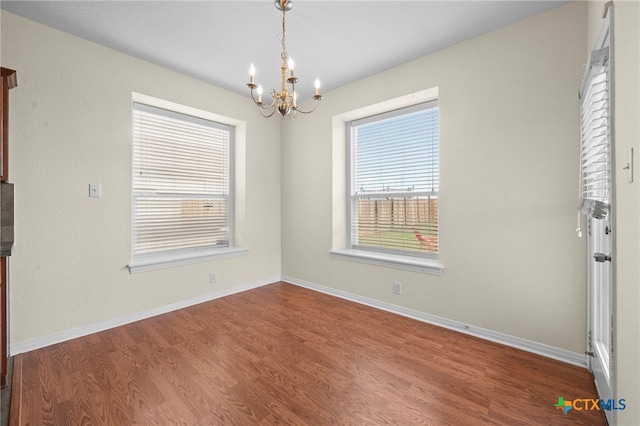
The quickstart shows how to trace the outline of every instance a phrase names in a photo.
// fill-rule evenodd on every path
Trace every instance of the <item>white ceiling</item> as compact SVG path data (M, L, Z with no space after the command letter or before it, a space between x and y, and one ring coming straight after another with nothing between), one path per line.
M1 0L2 9L241 94L247 95L248 70L251 62L256 65L256 82L267 88L279 88L281 12L275 8L271 0L242 1L11 1ZM425 1L328 1L294 0L294 7L287 15L287 51L296 62L296 75L301 79L297 88L303 100L313 94L313 83L316 77L321 80L324 92L561 5L568 1L521 0Z

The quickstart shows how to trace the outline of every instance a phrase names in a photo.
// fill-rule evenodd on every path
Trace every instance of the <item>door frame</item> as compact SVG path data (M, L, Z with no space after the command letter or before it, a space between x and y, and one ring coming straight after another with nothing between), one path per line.
M615 103L614 76L614 42L613 25L614 11L613 2L609 2L605 7L603 18L603 25L593 50L609 47L608 71L609 75L609 119L610 169L610 193L608 217L611 228L610 269L609 316L610 314L609 381L604 377L599 369L594 369L593 346L593 339L595 315L594 310L595 306L593 276L592 270L595 261L593 257L594 249L592 245L591 234L593 230L592 222L599 219L588 218L587 227L588 231L587 244L587 352L587 366L594 376L594 380L599 399L607 401L616 399L616 370L615 349L614 345L617 326L616 321L616 278L617 272L616 240L617 228L616 215L615 138L615 114L614 107ZM611 426L616 424L616 410L603 410L607 421Z

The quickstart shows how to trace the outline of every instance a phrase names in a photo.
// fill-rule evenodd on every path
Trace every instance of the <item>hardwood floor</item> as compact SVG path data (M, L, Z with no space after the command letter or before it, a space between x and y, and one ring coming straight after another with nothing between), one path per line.
M567 400L597 398L591 376L586 370L525 352L284 283L277 283L20 355L15 358L14 393L11 421L17 425L132 425L136 424L239 425L371 425L392 424L475 425L486 424L515 425L605 425L601 412L571 410L565 415L554 407L560 395Z

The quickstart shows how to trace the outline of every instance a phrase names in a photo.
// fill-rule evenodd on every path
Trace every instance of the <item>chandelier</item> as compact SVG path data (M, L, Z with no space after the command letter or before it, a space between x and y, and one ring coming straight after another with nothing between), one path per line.
M323 97L320 93L320 83L317 78L315 82L315 94L313 97L315 104L311 110L307 111L301 110L297 105L298 94L295 90L295 86L298 82L298 78L294 76L294 62L287 52L286 45L286 12L292 9L293 4L291 0L275 0L275 5L277 9L282 11L283 15L282 20L282 35L281 39L282 51L281 53L282 65L280 69L281 73L281 89L279 92L274 89L269 90L272 98L270 105L265 103L262 98L263 92L262 86L255 84L255 68L252 62L250 69L250 81L247 85L250 89L252 99L259 108L261 115L265 117L271 117L277 110L283 118L289 117L292 120L296 118L297 112L307 114L314 111Z

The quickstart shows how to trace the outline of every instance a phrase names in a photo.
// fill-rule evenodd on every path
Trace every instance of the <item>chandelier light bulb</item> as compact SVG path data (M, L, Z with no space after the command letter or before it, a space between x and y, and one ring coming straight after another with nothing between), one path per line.
M254 83L255 71L255 67L253 63L251 63L249 71L250 75L250 83L252 84Z
M315 95L318 96L319 94L319 90L321 85L319 80L320 79L316 78L315 83L315 90L316 88Z
M289 56L288 63L288 69L289 67L291 77L295 76L294 75L294 68L295 64L292 58L290 57Z

